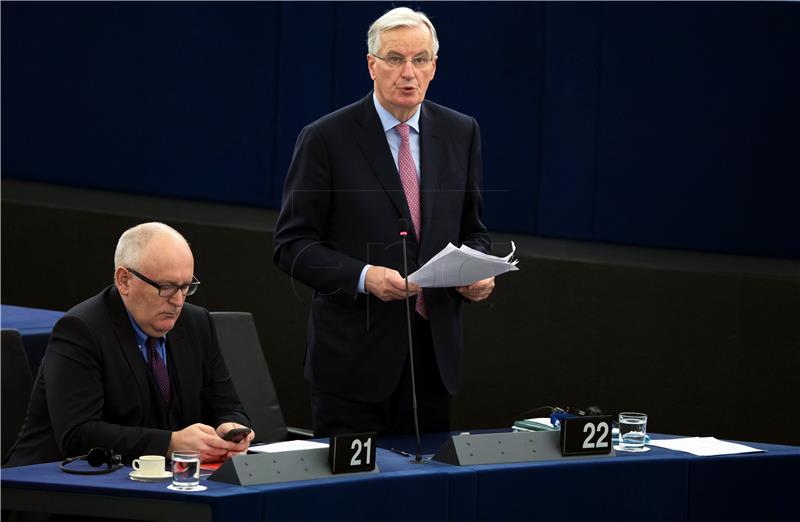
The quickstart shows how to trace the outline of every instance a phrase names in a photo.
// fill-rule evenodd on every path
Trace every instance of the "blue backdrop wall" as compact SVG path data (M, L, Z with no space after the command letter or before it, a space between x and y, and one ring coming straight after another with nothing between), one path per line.
M800 143L800 3L528 3L428 2L410 5L428 12L440 33L440 65L427 97L478 118L484 138L486 222L494 230L563 238L783 257L799 257ZM395 5L388 3L26 3L2 2L2 177L6 178L276 208L296 136L305 123L365 95L372 86L366 68L365 31L373 19Z

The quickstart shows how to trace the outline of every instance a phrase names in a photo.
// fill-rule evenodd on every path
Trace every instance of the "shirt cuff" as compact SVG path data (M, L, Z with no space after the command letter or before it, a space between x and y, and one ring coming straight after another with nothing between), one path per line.
M368 269L373 266L367 263L362 270L359 278L358 285L357 289L358 293L364 294L368 293L365 288L365 282L366 276Z

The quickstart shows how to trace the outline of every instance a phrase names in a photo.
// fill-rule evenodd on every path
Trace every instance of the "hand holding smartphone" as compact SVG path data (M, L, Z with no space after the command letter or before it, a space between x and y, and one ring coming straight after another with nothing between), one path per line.
M223 436L223 440L230 441L235 443L239 443L246 437L251 433L251 429L247 428L235 428L230 430Z

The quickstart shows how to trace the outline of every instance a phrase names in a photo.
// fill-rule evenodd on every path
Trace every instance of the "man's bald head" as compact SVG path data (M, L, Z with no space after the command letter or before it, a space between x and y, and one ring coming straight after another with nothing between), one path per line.
M184 303L185 296L179 290L172 295L161 296L160 288L168 286L176 287L190 284L193 280L194 262L192 252L186 239L174 229L162 223L153 222L138 225L126 231L119 239L115 253L115 284L122 298L128 312L147 335L160 338L173 328L179 316Z
M150 241L156 238L172 238L176 241L181 242L189 249L189 244L183 236L173 228L165 224L158 222L150 222L137 225L125 231L119 238L115 252L114 259L115 268L121 266L125 266L134 268L138 267L146 248Z

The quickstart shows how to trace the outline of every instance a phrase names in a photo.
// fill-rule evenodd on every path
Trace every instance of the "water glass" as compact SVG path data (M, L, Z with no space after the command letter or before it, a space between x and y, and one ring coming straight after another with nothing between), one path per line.
M172 485L173 489L182 490L192 490L199 486L200 468L200 456L198 452L184 451L177 451L172 453L172 470L173 476Z
M619 415L619 444L614 448L619 451L640 452L649 450L645 446L645 442L647 430L647 415L643 413L631 412L621 412Z

